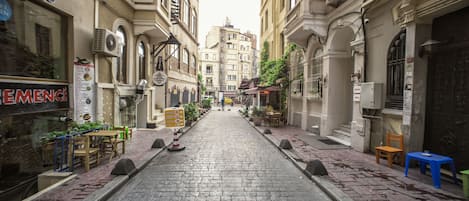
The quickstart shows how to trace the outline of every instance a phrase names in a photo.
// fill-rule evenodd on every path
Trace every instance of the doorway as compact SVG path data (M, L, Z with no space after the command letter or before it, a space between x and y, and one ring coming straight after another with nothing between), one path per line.
M469 7L434 19L432 30L432 39L441 42L433 52L429 59L427 98L426 121L424 141L424 149L440 154L452 157L455 161L456 168L459 170L469 169L469 160L466 159L469 154L469 64L469 26L466 25L469 20Z

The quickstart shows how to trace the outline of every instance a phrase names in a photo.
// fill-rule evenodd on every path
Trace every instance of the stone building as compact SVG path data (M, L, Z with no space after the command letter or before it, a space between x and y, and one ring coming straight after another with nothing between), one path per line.
M0 178L0 200L12 200L16 198L21 199L35 192L36 175L52 168L51 152L43 152L41 140L48 132L56 130L65 130L67 126L67 121L74 117L75 100L74 85L74 58L78 57L92 60L91 45L93 39L95 22L94 13L95 0L74 1L7 0L0 2L0 62L2 66L0 70Z
M291 72L302 72L298 87L292 86L289 116L289 123L305 129L312 130L348 145L359 151L373 151L374 147L384 143L386 133L396 133L404 135L405 152L429 150L435 153L451 156L455 159L457 169L468 169L469 163L464 158L468 153L467 147L468 137L465 132L468 128L469 109L468 72L467 54L469 49L467 45L467 21L469 14L468 1L406 0L387 1L381 0L353 1L293 0L286 17L285 37L300 47L300 51L291 56Z
M23 188L35 185L37 174L55 168L53 162L53 149L44 147L43 140L55 131L66 131L71 122L100 121L110 125L128 126L132 128L141 128L154 127L158 122L163 120L161 110L172 105L171 102L192 102L197 100L197 40L198 0L171 1L167 0L85 0L78 1L53 0L1 0L0 5L0 61L4 65L0 70L0 162L1 191L7 188L13 188L14 195L22 198L35 190L29 192ZM168 82L158 87L154 82L154 73L162 69L168 76ZM180 46L166 45L171 38L176 38ZM0 199L12 200L12 197L5 197L0 193ZM157 65L160 57L163 65ZM175 90L179 96L172 96ZM173 54L180 49L179 54Z
M168 79L166 95L166 102L165 107L170 107L180 103L184 104L198 101L197 69L198 63L198 10L199 0L179 0L180 14L176 21L178 22L170 28L171 31L181 44L178 48L172 45L168 48L167 52L169 60L167 71L168 71Z
M255 35L249 32L245 33L241 33L240 29L233 26L227 18L224 26L214 26L209 32L206 37L206 41L205 48L200 50L201 69L204 81L207 88L207 95L211 95L218 98L218 93L223 92L224 96L233 98L237 97L239 92L238 89L240 84L243 79L250 79L257 74L255 73L258 60L256 48L257 39Z

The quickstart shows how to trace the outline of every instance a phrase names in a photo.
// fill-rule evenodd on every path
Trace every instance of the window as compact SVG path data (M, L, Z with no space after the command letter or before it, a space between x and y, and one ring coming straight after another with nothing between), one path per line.
M12 10L12 16L8 19L0 20L0 75L18 76L60 80L67 80L67 71L68 63L67 58L68 52L67 43L68 39L67 28L67 21L66 17L45 8L39 5L29 1L3 0L4 3L0 3L0 13L5 10L1 8L3 4L9 4Z
M235 81L236 79L236 75L227 75L227 80L231 81Z
M211 77L207 77L206 80L206 86L213 86L213 78Z
M268 10L266 10L265 13L265 21L264 26L265 24L265 30L267 30L269 21L268 18L269 20L268 14Z
M203 55L205 56L205 60L208 60L209 59L209 55L207 54Z
M197 15L195 11L196 10L192 10L192 18L191 23L192 23L191 27L191 31L194 36L198 35L197 34Z
M191 64L191 70L193 70L193 74L196 74L196 71L195 70L197 65L197 61L195 55L192 55Z
M226 90L231 91L235 91L236 89L236 85L228 85L227 87L228 89Z
M261 27L260 25L261 29L261 33L263 33L264 28L263 30L264 24L264 19L262 16L261 21Z
M120 43L122 44L120 52L121 54L118 56L117 61L117 73L116 78L118 82L127 84L127 47L126 40L127 42L126 35L124 28L121 26L119 26L116 33L120 38Z
M393 39L390 46L388 50L387 65L387 86L385 108L395 109L402 110L403 108L404 77L405 54L406 32L402 31Z
M169 55L170 53L172 57L179 58L179 47L176 45L169 45Z
M206 74L212 74L213 72L213 66L211 65L207 65L206 68Z
M317 49L314 54L310 67L308 76L310 81L310 88L309 95L310 95L314 97L322 97L322 85L321 80L322 75L323 59L322 60L323 50L321 49Z
M292 10L295 6L297 2L295 1L297 0L290 0L290 10Z
M185 24L189 26L190 12L190 5L188 0L184 0L184 13L183 20Z
M183 63L189 65L189 53L187 49L184 49L183 54L183 58L182 56L183 62Z
M139 79L146 79L146 57L145 44L142 42L140 42L137 48L138 53L138 57L139 73Z

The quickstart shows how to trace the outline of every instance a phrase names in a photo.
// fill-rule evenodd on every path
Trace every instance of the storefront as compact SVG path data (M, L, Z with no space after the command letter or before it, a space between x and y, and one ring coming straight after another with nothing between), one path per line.
M72 114L71 108L72 102L70 86L71 60L69 56L70 43L69 36L69 16L43 2L37 1L0 0L0 65L0 126L0 199L13 200L4 196L7 192L21 198L36 191L34 185L28 185L36 182L36 175L46 170L51 169L52 163L42 146L41 139L46 136L49 132L57 130L65 130Z

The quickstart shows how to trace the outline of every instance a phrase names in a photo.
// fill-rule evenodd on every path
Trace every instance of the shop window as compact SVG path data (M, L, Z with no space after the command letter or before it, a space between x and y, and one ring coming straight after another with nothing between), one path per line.
M387 65L387 83L385 108L403 110L403 102L404 80L404 74L405 56L406 32L402 31L393 39L390 45L388 50Z
M68 40L67 27L67 21L66 17L44 7L29 1L24 1L8 0L5 2L12 10L12 15L4 20L0 21L0 62L2 66L0 69L0 75L41 78L59 80L67 80L67 44Z

